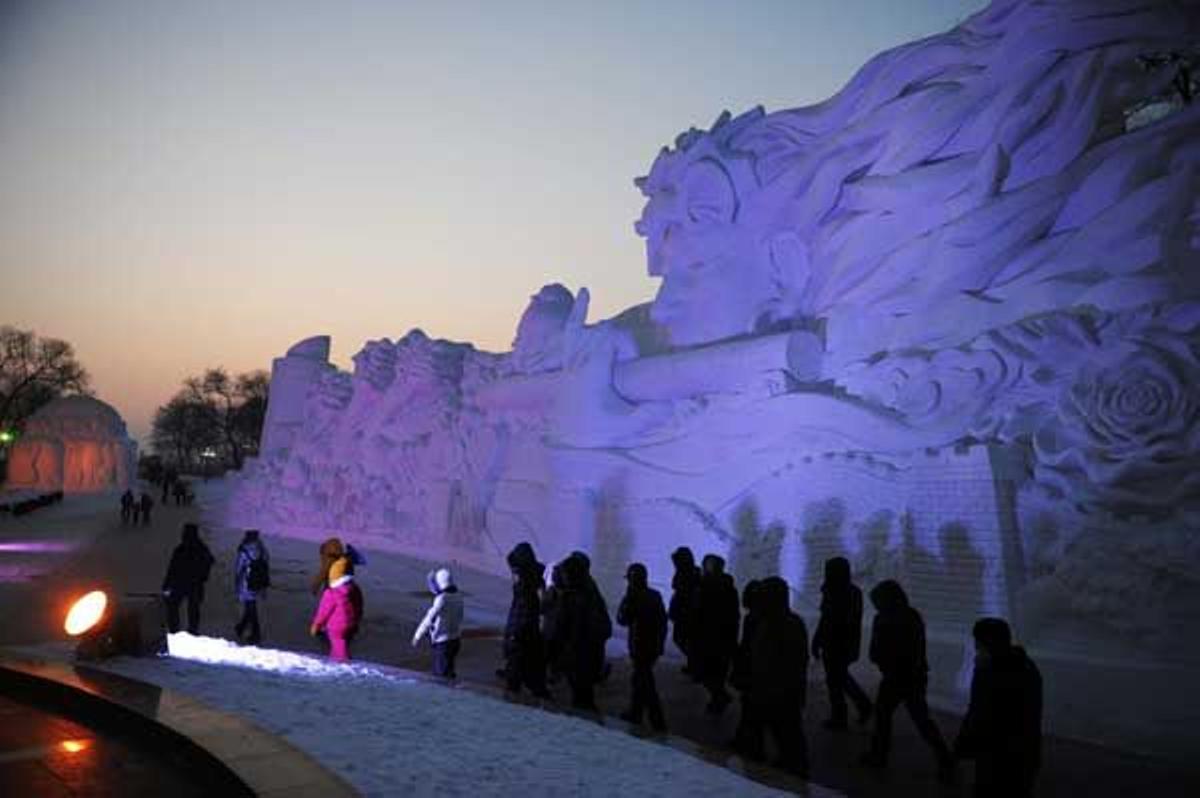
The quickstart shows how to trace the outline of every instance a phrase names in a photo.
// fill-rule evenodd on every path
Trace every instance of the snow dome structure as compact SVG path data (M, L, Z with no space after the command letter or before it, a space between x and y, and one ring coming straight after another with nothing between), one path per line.
M1190 632L1200 615L1200 109L1188 65L1200 60L1200 5L1189 0L999 0L955 29L878 55L833 98L812 107L720 116L710 130L686 130L636 184L648 199L636 231L646 239L648 271L662 281L653 301L588 325L588 291L548 285L532 297L510 354L491 354L415 332L366 343L349 374L327 363L327 341L308 341L275 363L271 398L289 409L268 423L260 460L242 483L231 509L235 522L320 540L333 530L368 543L505 569L503 554L518 540L531 540L544 560L586 548L600 583L615 593L627 562L647 562L653 582L668 583L675 546L723 554L738 582L778 572L789 581L800 611L815 612L824 559L846 555L860 583L899 578L928 621L935 691L962 695L971 669L970 623L981 614L1008 616L1047 674L1047 710L1055 730L1164 750L1200 719L1200 638ZM1186 676L1155 682L1147 672Z
M6 488L78 493L123 490L131 484L136 474L136 444L128 435L124 421L110 405L89 396L68 396L51 401L29 418L22 436L13 447L9 457Z

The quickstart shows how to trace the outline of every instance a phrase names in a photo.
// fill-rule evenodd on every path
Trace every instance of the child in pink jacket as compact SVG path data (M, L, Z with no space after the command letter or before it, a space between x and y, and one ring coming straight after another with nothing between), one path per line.
M353 582L353 576L347 572L350 565L349 559L343 557L334 562L329 571L329 586L322 594L318 608L311 624L310 633L315 636L324 629L330 641L330 657L336 661L344 662L349 660L349 641L357 630L362 616L362 603L361 592Z

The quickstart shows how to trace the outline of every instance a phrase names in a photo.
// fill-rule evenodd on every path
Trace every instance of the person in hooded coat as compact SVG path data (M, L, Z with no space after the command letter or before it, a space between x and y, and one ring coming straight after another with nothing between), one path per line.
M326 632L330 645L330 657L336 661L343 662L350 660L349 644L361 623L362 614L361 605L353 597L353 575L349 573L351 562L345 557L335 560L330 569L328 587L323 593L310 627L310 634L315 637L322 631Z
M1012 644L1010 627L999 618L982 618L974 625L973 634L977 652L968 708L954 746L955 757L975 760L974 795L978 798L1025 798L1031 796L1041 762L1042 681L1039 670L1021 647Z
M594 661L591 666L594 670L596 682L603 682L611 671L606 654L606 643L612 636L612 620L606 600L590 571L590 558L583 551L573 551L570 556L579 562L582 571L583 583L590 594L589 608L591 615L588 628L587 649L590 656Z
M734 657L729 682L741 695L741 713L731 746L735 751L752 758L761 758L763 749L763 733L761 723L755 715L750 696L752 675L751 658L755 630L762 617L761 587L763 582L751 579L742 590L742 607L746 612L742 625L741 641Z
M461 646L461 627L464 611L464 604L462 596L454 582L452 574L448 568L443 567L429 573L427 583L434 596L433 603L414 632L412 642L414 647L418 646L421 639L428 634L432 645L433 655L432 671L435 676L452 679L456 678L455 662Z
M703 558L696 612L693 623L695 652L699 665L699 675L710 695L707 711L712 714L721 714L732 699L725 686L732 658L737 648L740 622L740 600L732 576L724 572L725 559L709 553Z
M672 593L667 614L672 625L672 639L678 649L685 657L684 673L697 677L699 670L693 654L693 626L696 616L701 570L696 566L693 552L687 547L678 547L671 556L675 571L672 581Z
M754 625L750 648L749 667L750 673L748 697L755 717L765 731L772 735L779 751L779 767L803 778L807 777L809 767L807 745L803 729L803 711L806 702L809 635L805 623L789 606L789 587L781 577L770 577L761 581L756 600L759 605L759 618Z
M594 688L599 678L603 660L603 646L611 627L606 630L603 621L607 621L607 611L599 605L601 600L588 571L587 562L573 553L563 561L564 590L561 594L553 638L550 643L557 652L561 667L571 688L573 707L595 711Z
M540 592L543 586L545 566L537 560L531 545L527 542L520 542L505 557L513 577L513 596L505 627L504 644L505 665L503 674L508 690L518 692L524 685L537 697L550 698L545 685L544 643L540 627Z
M558 646L559 635L558 628L562 605L562 598L566 591L565 577L563 569L563 562L558 562L551 569L550 584L545 590L541 601L542 623L542 633L544 637L548 678L551 684L555 683L562 675L561 653Z
M649 587L647 569L642 563L633 563L626 569L627 591L618 607L617 623L628 628L628 649L633 668L631 707L620 716L629 723L640 724L644 712L648 712L651 726L658 731L665 731L666 725L653 671L656 662L663 652L667 629L667 613L659 592Z
M813 638L812 651L814 657L823 661L832 716L822 724L829 730L842 730L847 729L847 694L857 708L859 724L866 724L873 709L869 698L849 672L849 666L858 660L861 646L863 601L861 591L852 581L849 561L843 557L833 557L826 561L819 622Z
M252 529L245 531L243 539L237 548L234 571L236 595L242 606L242 614L234 629L236 641L242 642L243 633L248 632L247 643L257 645L261 640L261 630L258 612L258 601L265 597L269 583L269 557L266 547L262 542L258 530Z
M128 489L122 494L120 499L121 515L122 523L129 523L133 512L134 498L132 491Z
M310 588L313 596L318 596L327 588L329 571L333 563L346 555L346 548L338 537L332 537L322 542L319 548L319 568L312 578ZM350 573L353 574L353 563L350 563Z
M873 623L869 652L870 660L880 669L881 677L875 704L875 727L870 750L863 758L863 764L879 768L886 767L890 750L892 716L900 704L904 704L917 730L936 755L941 779L947 780L953 775L953 759L940 731L930 716L927 700L928 669L924 621L919 612L911 606L903 589L895 580L883 580L871 590L870 598L878 613Z
M187 599L187 631L194 635L199 633L201 607L204 597L204 588L214 560L210 551L200 538L197 524L185 523L182 528L181 541L173 551L162 585L162 591L166 605L169 631L173 633L180 631L180 604Z

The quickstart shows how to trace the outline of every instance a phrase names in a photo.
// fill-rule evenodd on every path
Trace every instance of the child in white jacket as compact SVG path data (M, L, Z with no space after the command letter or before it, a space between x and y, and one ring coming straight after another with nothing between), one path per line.
M428 634L432 643L433 655L433 675L452 679L456 678L455 661L461 647L460 632L464 609L463 599L455 585L450 570L444 567L431 572L427 578L428 587L435 596L432 605L415 631L412 642L414 647L418 646L422 637Z

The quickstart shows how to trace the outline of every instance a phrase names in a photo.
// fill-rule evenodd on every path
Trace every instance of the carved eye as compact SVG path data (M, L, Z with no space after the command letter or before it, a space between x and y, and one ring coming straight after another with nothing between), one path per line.
M698 204L691 204L688 209L688 217L693 223L708 224L719 222L723 220L723 214L721 208L712 204Z

